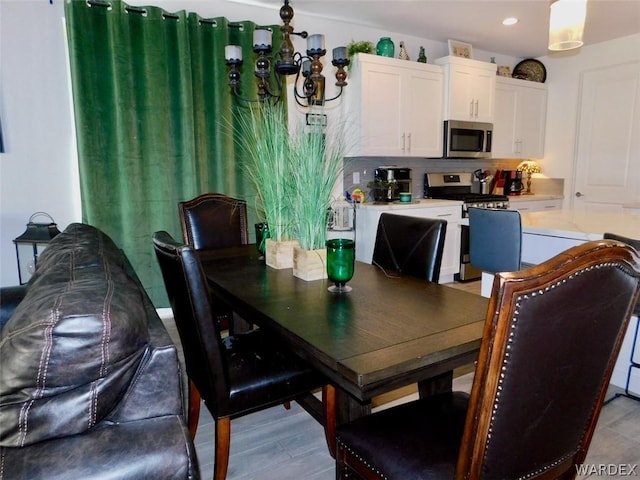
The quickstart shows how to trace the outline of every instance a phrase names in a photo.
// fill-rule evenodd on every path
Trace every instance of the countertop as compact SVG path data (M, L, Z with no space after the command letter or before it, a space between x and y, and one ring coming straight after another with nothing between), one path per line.
M632 213L600 212L563 209L548 211L521 213L523 233L567 238L586 241L602 239L604 232L613 233L631 238L640 238L640 214Z
M461 206L464 202L451 200L431 199L415 199L411 202L399 202L399 201L384 203L368 203L358 204L358 208L363 208L381 210L397 210L401 209L441 207Z
M526 195L508 196L509 201L514 203L528 201L534 201L557 200L563 200L564 197L561 195L554 195L535 194L531 195Z

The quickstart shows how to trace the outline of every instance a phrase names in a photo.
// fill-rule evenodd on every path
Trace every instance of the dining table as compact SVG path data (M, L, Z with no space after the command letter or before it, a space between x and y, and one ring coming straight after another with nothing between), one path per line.
M327 290L333 284L327 279L308 281L295 277L290 269L277 269L267 266L253 244L201 256L200 260L214 298L230 307L241 317L268 331L283 345L298 355L323 374L336 389L336 423L341 424L370 413L372 398L410 384L417 384L420 397L452 390L453 369L475 362L479 351L488 302L486 298L466 291L408 276L386 272L374 265L356 262L348 293L332 293Z

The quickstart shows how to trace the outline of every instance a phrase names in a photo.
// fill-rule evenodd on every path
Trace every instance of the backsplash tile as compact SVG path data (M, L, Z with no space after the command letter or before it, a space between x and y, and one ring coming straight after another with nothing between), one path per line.
M489 159L485 160L469 159L428 159L397 157L352 157L346 159L343 179L345 190L350 192L355 188L361 188L368 194L367 184L373 180L374 171L378 166L389 165L412 168L412 191L414 198L423 198L424 173L443 172L472 172L478 169L488 170L493 174L498 169L515 169L521 160L517 159ZM359 174L360 179L359 183L353 183L354 173Z

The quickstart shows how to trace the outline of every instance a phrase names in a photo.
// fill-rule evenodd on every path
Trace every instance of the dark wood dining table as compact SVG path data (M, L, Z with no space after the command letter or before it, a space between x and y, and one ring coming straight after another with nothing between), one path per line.
M292 269L279 270L264 265L254 246L250 245L200 257L213 294L243 317L270 331L289 348L325 375L337 390L337 420L339 424L369 413L373 397L410 384L418 383L421 396L451 390L454 368L475 362L479 349L488 300L478 295L411 277L387 275L376 266L356 261L354 278L347 283L353 290L347 293L330 293L327 289L331 284L330 280L305 281L293 276Z

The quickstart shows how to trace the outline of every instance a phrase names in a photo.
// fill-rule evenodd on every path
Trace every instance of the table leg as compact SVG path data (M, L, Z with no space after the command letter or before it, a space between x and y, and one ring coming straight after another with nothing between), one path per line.
M420 398L436 395L442 393L447 393L452 391L453 371L449 371L422 381L418 383L418 390Z
M336 388L336 424L340 425L370 414L371 412L371 402L361 403L351 395L340 388Z

